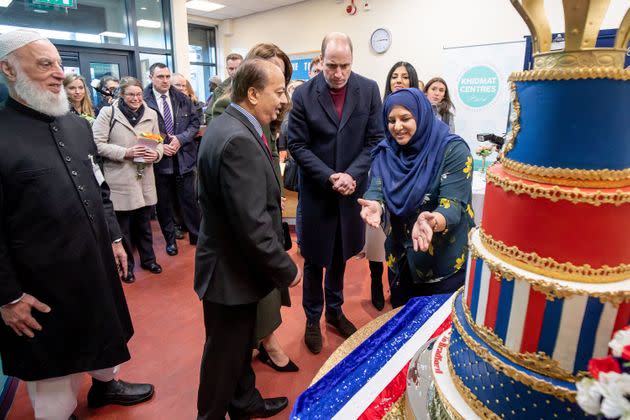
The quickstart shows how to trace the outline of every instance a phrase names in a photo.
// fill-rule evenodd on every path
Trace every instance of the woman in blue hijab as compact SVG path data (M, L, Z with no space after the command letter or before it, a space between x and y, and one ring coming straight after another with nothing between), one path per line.
M392 307L400 306L415 296L454 292L464 284L468 232L474 225L471 203L472 159L468 146L462 138L449 132L449 127L434 116L428 99L418 89L402 89L388 96L384 105L384 119L386 138L374 148L369 190L359 202L362 206L361 216L369 226L377 227L384 223L387 239L385 245L388 265Z

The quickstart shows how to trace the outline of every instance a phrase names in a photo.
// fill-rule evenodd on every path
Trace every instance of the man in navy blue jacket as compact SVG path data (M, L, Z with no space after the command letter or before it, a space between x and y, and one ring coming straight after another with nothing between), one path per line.
M290 114L288 128L288 149L300 167L299 186L302 215L301 252L304 258L304 277L303 304L307 318L305 342L311 352L319 353L323 345L319 323L324 305L324 291L322 287L322 270L326 267L325 290L326 321L346 338L357 329L343 314L343 282L346 260L360 252L364 245L365 227L360 217L360 207L357 202L367 189L367 176L371 162L370 151L383 138L382 107L378 86L375 82L352 72L352 44L347 34L331 33L325 37L322 44L323 72L296 89L293 95L293 108Z
M199 129L200 121L189 98L171 86L171 72L164 63L155 63L150 68L150 84L144 89L144 101L158 113L160 131L164 138L164 156L161 161L154 165L158 200L157 207L158 220L166 242L166 251L170 256L178 253L173 215L172 197L178 197L184 224L188 231L190 243L196 245L199 233L200 215L196 199L194 184L195 180L194 172L197 156L197 147L193 139Z

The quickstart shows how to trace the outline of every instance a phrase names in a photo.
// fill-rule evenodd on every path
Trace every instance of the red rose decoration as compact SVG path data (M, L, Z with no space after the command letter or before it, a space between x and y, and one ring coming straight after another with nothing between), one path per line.
M605 373L612 372L621 373L621 369L619 364L616 359L611 356L605 358L591 359L588 364L588 368L589 372L594 379L599 380L599 373ZM624 352L626 350L624 347Z

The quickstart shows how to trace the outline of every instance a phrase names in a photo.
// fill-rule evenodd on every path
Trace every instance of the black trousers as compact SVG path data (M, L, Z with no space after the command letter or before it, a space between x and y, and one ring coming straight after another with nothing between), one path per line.
M199 235L200 217L200 213L196 198L195 187L195 177L193 172L182 175L170 175L156 174L156 186L158 198L158 202L156 207L158 219L163 235L167 244L175 244L175 227L173 215L173 206L171 197L175 194L178 198L184 224L189 233L189 237L191 244L196 244Z
M321 317L324 305L324 293L325 299L326 312L333 316L338 316L342 311L342 306L344 302L343 289L346 262L343 258L343 254L340 225L338 225L335 237L332 260L331 264L325 268L324 287L322 287L322 281L323 267L313 263L306 258L304 264L303 299L303 305L308 323L318 323Z
M151 211L151 206L146 206L141 208L129 211L116 211L116 216L123 235L123 245L128 257L128 267L133 270L135 264L133 254L133 245L138 249L141 264L146 266L157 261L153 249L153 243L152 232L150 223Z
M264 401L255 386L255 374L251 366L251 360L257 309L257 303L244 305L228 306L204 301L203 305L206 339L201 364L197 406L198 410L198 420L223 420L227 411L231 418L239 418L263 407Z

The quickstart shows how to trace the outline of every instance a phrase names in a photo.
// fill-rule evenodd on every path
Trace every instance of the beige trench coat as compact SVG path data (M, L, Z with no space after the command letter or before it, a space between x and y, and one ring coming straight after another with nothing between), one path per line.
M129 211L156 204L157 198L154 173L152 164L147 164L142 177L138 179L136 165L132 160L124 158L127 149L135 145L139 134L143 132L158 134L159 130L157 113L144 103L144 114L136 126L132 127L119 108L117 99L111 106L102 109L93 125L94 140L98 150L104 161L104 177L111 190L111 200L116 211ZM158 161L163 157L163 147L161 143L157 149ZM112 121L112 112L113 108L115 112Z

